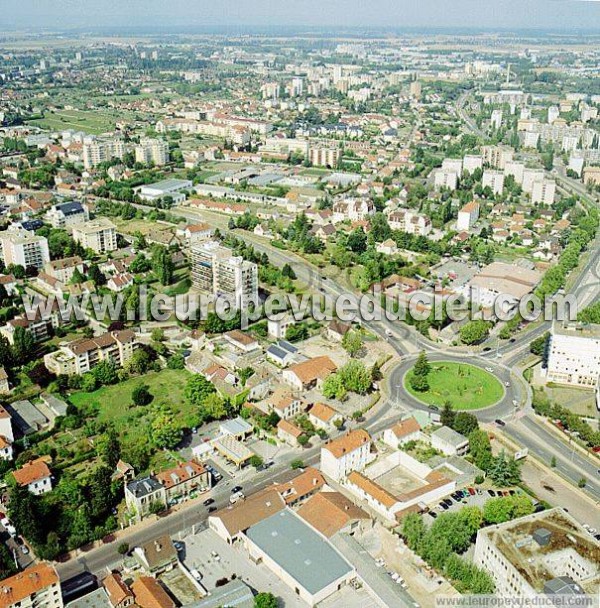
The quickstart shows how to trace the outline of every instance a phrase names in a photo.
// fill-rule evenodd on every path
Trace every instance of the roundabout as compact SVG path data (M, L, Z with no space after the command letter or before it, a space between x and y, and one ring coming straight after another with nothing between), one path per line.
M505 387L493 374L478 366L465 362L449 361L445 360L430 362L430 371L427 376L428 389L420 391L413 387L414 375L414 368L406 373L403 379L403 386L405 390L418 400L429 406L443 407L446 402L450 403L455 411L466 411L479 410L492 406L501 401L505 393Z
M439 413L445 401L453 401L455 411L470 411L482 422L492 422L498 419L508 419L517 413L519 407L527 404L528 396L523 383L505 366L500 363L473 356L454 356L448 353L436 353L428 352L427 355L431 368L430 388L436 393L428 403L425 398L428 393L421 393L408 388L407 380L417 360L417 355L405 356L391 371L388 377L388 386L391 403L397 407L408 411L417 410ZM469 384L475 398L470 407L461 407L459 401L461 391L465 397L469 391ZM470 376L461 375L458 384L452 380L452 373L458 373L459 368L471 370ZM439 366L445 373L441 377L441 385L436 384L435 371ZM448 386L443 386L446 379L453 383ZM483 381L484 387L483 391L477 390Z

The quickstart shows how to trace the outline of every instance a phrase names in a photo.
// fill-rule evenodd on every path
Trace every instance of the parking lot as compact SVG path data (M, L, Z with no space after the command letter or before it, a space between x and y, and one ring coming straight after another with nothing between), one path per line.
M437 505L431 507L428 513L430 520L436 519L437 515L446 511L450 512L458 510L465 506L476 506L483 509L486 502L491 499L497 497L514 495L523 493L521 489L499 490L490 490L479 488L466 488L458 492L467 493L467 495L459 497L454 492L454 495L446 497L440 501ZM446 501L446 509L441 505ZM473 494L469 492L469 489L473 490Z

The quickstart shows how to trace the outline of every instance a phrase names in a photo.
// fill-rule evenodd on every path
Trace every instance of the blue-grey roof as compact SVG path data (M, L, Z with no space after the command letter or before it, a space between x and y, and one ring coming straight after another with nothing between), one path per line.
M151 494L162 488L162 484L154 478L149 476L147 477L131 481L127 486L128 491L138 498Z
M34 231L44 226L44 224L42 220L38 219L33 219L31 220L26 220L21 222L21 225L23 229L30 231Z
M84 213L84 210L80 202L69 202L65 203L56 205L56 209L62 212L66 216Z
M250 528L246 534L251 541L273 560L300 585L313 595L352 572L354 568L321 536L289 509L284 509Z
M289 353L275 345L271 345L267 350L267 353L271 355L280 359L284 359Z
M212 591L210 595L202 600L188 604L187 608L254 608L254 597L251 589L241 579L236 579Z
M294 354L298 352L298 349L293 345L289 342L285 340L279 340L277 344L277 346L283 350L284 350L291 354Z

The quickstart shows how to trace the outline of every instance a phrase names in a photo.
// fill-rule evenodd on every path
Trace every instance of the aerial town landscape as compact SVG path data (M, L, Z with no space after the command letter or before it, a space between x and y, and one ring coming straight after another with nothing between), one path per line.
M491 14L443 29L442 0L423 0L421 20L404 30L400 11L369 22L356 1L331 0L346 16L331 29L327 6L248 0L259 17L240 24L241 13L189 0L172 0L182 21L163 22L158 2L98 0L87 17L69 1L56 0L57 19L31 0L1 0L0 50L0 608L375 608L431 608L476 598L530 605L599 605L600 569L600 2L530 0L532 5L552 4L539 27L525 20L516 0L489 0ZM258 10L278 4L291 10L268 18ZM203 12L223 18L212 28L201 20ZM121 18L150 14L139 28ZM421 4L375 0L390 8Z

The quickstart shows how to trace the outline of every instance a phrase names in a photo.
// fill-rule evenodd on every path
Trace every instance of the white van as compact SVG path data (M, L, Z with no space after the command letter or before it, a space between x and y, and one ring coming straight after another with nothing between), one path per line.
M229 500L231 504L234 504L240 500L244 499L245 497L243 493L241 492L236 492L231 495Z

